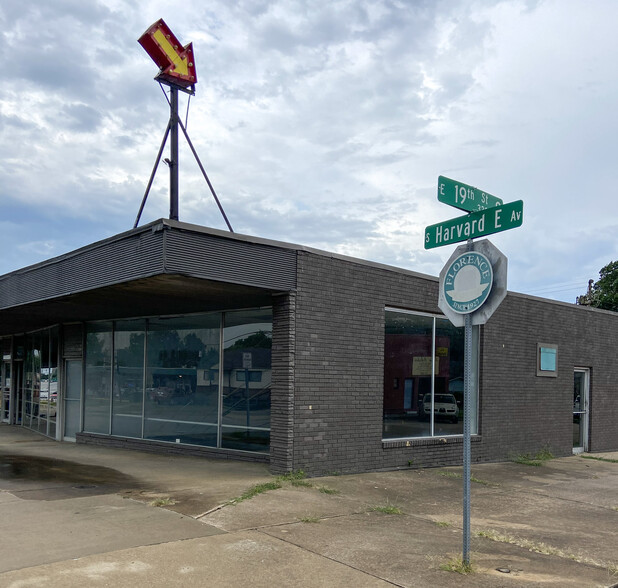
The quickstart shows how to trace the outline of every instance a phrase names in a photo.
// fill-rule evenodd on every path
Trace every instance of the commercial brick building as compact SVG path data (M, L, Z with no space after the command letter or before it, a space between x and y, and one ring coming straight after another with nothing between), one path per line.
M463 329L453 327L438 309L438 278L299 246L218 231L170 220L160 220L58 257L0 277L0 348L2 352L2 422L28 427L54 439L268 462L274 473L302 469L312 475L462 463ZM474 391L468 399L472 416L472 461L495 461L548 448L556 455L618 449L618 314L509 292L491 320L474 330Z

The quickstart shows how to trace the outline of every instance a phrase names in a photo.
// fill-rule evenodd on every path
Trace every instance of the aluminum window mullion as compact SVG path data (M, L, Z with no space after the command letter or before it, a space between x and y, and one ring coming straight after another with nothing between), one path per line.
M435 392L435 362L436 328L436 319L434 316L432 327L432 368L431 391L431 405L430 428L430 436L433 437L434 435L434 414Z
M145 415L146 393L148 362L148 342L149 324L149 320L145 318L144 325L144 350L143 361L142 394L141 426L141 438L144 439L145 429Z
M224 359L224 338L225 314L223 311L220 315L219 330L219 359L218 382L218 415L217 438L217 448L222 448L222 442L223 398Z
M112 435L113 404L114 388L114 376L115 354L115 332L116 322L112 320L111 337L111 350L110 373L110 391L109 412L108 435Z

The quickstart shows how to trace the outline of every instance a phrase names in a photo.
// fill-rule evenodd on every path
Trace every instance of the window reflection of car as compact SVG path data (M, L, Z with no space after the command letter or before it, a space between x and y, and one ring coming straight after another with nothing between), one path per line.
M459 408L456 400L453 394L435 394L434 399L434 418L439 419L449 420L453 423L457 423L459 419ZM422 420L428 420L431 413L431 394L429 393L424 395L419 408L419 418Z
M180 386L176 387L162 386L155 388L148 388L147 391L148 396L151 401L157 404L179 404L188 402L192 394L191 386Z

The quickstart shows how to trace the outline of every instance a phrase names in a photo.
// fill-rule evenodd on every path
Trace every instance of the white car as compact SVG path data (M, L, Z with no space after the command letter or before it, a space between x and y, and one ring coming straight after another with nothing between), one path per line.
M449 393L450 394L435 394L434 399L434 417L449 420L453 423L457 423L459 419L459 408L454 395ZM419 413L421 420L428 420L429 416L431 413L431 394L425 394L421 403Z

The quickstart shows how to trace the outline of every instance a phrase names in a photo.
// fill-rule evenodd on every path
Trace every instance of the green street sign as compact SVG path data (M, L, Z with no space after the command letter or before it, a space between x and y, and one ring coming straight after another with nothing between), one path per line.
M438 200L441 202L462 210L470 212L478 211L502 205L502 200L475 187L441 176L438 177Z
M429 249L447 245L507 230L521 226L523 222L523 201L519 200L514 202L475 212L440 223L429 226L425 229L425 249Z

